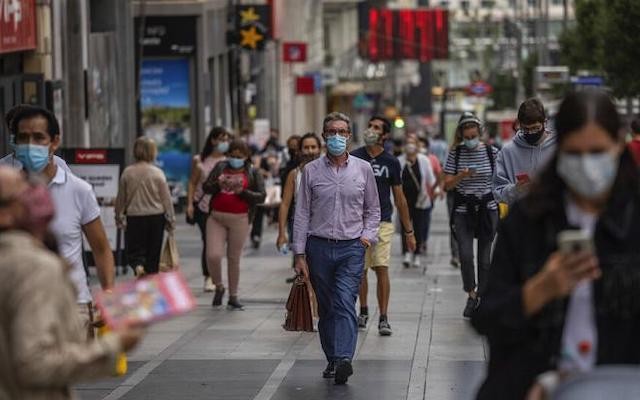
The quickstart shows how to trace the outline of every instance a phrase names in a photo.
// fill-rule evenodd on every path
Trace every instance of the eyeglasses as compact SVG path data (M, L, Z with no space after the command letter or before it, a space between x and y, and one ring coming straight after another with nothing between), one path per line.
M337 130L328 130L324 131L325 135L329 137L332 136L339 135L345 137L349 136L350 132L350 130L346 129L341 129Z

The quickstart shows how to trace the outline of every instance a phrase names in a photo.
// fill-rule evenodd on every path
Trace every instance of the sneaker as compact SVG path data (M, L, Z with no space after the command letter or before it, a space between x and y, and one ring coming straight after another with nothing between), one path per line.
M358 327L361 329L366 329L367 324L368 320L368 315L364 314L360 314L358 318Z
M225 287L220 287L222 288L216 288L214 297L212 302L212 306L217 307L222 305L222 301L225 291Z
M388 321L388 320L385 319L380 321L378 327L380 337L381 336L391 336L392 334L392 330Z
M421 263L421 259L420 255L415 255L414 259L412 264L413 268L420 268L422 264Z
M463 312L463 317L469 319L473 316L473 314L478 307L480 303L480 300L477 296L475 299L471 297L468 297L466 305Z
M211 277L205 277L204 282L204 286L203 291L206 292L214 292L215 290L215 286L212 281Z
M238 298L232 297L230 297L230 298L227 305L227 310L234 311L243 311L244 309L244 305L240 304L237 299Z
M325 369L322 374L322 377L326 379L335 377L336 369L336 365L335 361L330 361Z
M404 254L403 265L405 268L409 268L411 266L412 260L412 254L407 252L407 253Z
M349 377L353 374L353 370L352 365L350 360L345 359L338 362L336 366L335 373L335 384L340 385L347 383Z

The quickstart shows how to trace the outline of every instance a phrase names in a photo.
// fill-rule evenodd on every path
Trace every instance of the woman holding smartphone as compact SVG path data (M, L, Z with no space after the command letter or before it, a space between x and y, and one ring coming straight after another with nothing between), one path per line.
M463 313L464 318L470 318L480 303L480 298L485 288L489 269L491 248L495 235L498 219L498 207L492 192L492 178L495 168L497 149L480 141L482 123L473 113L463 113L459 121L455 141L444 168L445 180L445 190L453 192L454 199L451 226L458 243L464 292L469 295ZM478 282L476 286L473 243L474 237L478 239L477 261L478 267Z
M203 191L211 196L210 209L210 214L207 220L207 263L215 287L215 291L212 306L216 307L221 305L226 290L222 282L222 258L226 254L228 267L229 299L227 305L228 310L242 310L243 306L238 300L238 291L240 272L240 261L243 248L249 234L250 226L257 205L264 201L266 194L263 180L260 174L251 164L249 147L245 142L239 139L234 139L229 145L227 159L218 163L214 168L203 185Z
M559 376L588 371L601 364L640 364L640 272L638 242L640 235L640 188L637 171L632 158L625 147L621 121L613 101L601 91L568 94L560 106L556 118L558 148L552 160L533 183L529 194L513 206L509 215L500 227L494 252L490 279L483 300L472 321L478 332L487 336L491 348L488 375L478 395L479 399L524 398L531 387L531 396L538 394L553 381L547 372L535 385L537 377L548 371L560 371Z

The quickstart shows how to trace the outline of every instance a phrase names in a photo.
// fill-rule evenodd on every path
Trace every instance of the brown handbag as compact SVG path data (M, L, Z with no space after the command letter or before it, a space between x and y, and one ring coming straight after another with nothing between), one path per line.
M293 283L286 305L286 316L283 328L288 331L297 331L314 332L311 302L309 292L309 282L301 276L298 276Z

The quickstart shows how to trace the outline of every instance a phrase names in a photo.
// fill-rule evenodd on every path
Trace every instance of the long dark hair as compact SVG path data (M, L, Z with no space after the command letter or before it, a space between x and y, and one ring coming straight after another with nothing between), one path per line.
M560 104L555 120L555 125L557 137L557 148L553 157L532 185L529 195L525 198L526 208L536 216L540 216L546 212L561 206L563 196L566 191L566 184L559 176L557 172L558 153L560 148L572 134L592 121L604 129L609 136L617 142L623 142L622 123L615 104L609 95L599 89L569 93ZM638 185L637 169L630 153L625 149L621 157L617 176L611 193L637 191Z
M204 147L200 155L201 160L203 160L210 156L214 152L214 147L212 143L213 140L216 140L225 135L229 135L229 132L225 128L220 126L217 126L212 128L205 142Z

